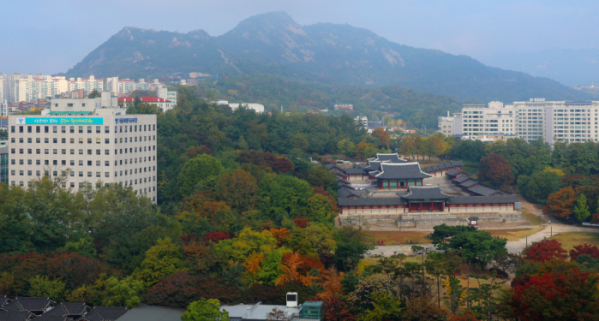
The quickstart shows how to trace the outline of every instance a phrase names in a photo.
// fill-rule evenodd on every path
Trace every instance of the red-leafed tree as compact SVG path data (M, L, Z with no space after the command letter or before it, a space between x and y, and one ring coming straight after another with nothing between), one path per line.
M293 173L294 169L294 167L292 163L287 158L281 157L274 162L272 163L272 167L273 171L280 173Z
M524 259L526 260L543 263L544 262L553 259L563 259L567 258L567 252L563 249L558 241L546 239L542 241L534 243L531 247L527 248L524 252Z
M199 155L201 154L205 154L212 155L212 150L208 147L204 145L202 145L198 147L190 147L186 149L186 153L189 158L194 158Z
M294 221L295 225L298 227L303 229L304 228L308 226L308 219L306 218L295 218Z
M575 249L570 250L569 255L570 253L571 260L576 260L580 255L585 254L586 254L594 258L599 258L599 247L590 244L584 243L585 244L578 245L573 248Z
M543 275L532 277L524 284L518 285L514 288L503 299L503 306L506 310L506 314L510 317L527 321L552 319L557 320L597 320L599 316L599 300L598 275L580 272L577 267L560 273L547 273Z
M215 278L206 278L194 276L187 271L181 271L166 277L150 288L144 297L146 303L156 305L164 305L177 308L185 308L188 304L201 298L215 298L222 302L229 304L239 302L241 298L241 294L235 286L223 284L223 281Z
M550 213L557 217L566 219L570 219L572 217L574 204L577 199L576 193L572 187L567 186L552 194L547 198L547 203L543 209L544 213Z
M206 245L207 245L211 242L215 244L222 240L229 239L230 237L229 233L225 232L209 232L208 234L207 232L203 239Z
M500 187L504 184L510 184L513 180L513 175L510 164L508 162L502 155L495 154L491 154L481 160L479 167L479 173L478 177L481 182L488 184L496 188Z

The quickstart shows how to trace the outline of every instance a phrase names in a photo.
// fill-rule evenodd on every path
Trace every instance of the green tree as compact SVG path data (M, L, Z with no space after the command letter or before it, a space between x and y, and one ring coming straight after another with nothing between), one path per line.
M96 98L101 97L101 93L97 91L98 90L94 88L90 93L89 92L88 98Z
M320 194L315 194L308 199L307 209L306 216L311 222L316 222L326 224L332 226L335 218L335 214L333 210L332 204L328 198Z
M587 199L585 195L581 194L578 198L576 202L576 204L574 208L574 212L575 216L579 222L585 222L591 215L589 208L587 205Z
M142 261L141 266L132 274L135 278L142 281L148 288L166 276L174 274L183 269L184 263L180 247L172 242L170 238L166 238L164 239L158 239L157 244L149 249L146 253L146 258Z
M65 250L78 253L87 256L91 257L95 257L97 253L96 248L95 250L93 239L90 237L85 237L80 239L76 242L68 242L65 246Z
M221 310L220 306L220 302L216 299L205 299L203 298L198 301L191 302L181 317L181 321L229 321L229 313L225 310Z
M209 155L202 154L186 162L178 176L178 179L181 195L186 196L190 194L194 191L196 184L208 178L216 176L220 176L224 169L221 163L215 158Z
M53 300L59 302L64 301L66 293L65 285L66 284L59 280L49 280L48 277L38 275L29 280L30 285L29 296L34 297L49 297Z
M371 295L372 305L372 309L368 309L357 316L357 321L374 321L387 320L391 321L398 320L402 320L401 316L402 308L401 309L402 304L394 295L388 292L373 292Z
M105 283L105 288L102 294L102 305L107 306L125 306L128 308L132 308L138 305L141 301L139 294L144 288L144 284L131 276L129 276L120 280L116 277L109 278Z
M546 203L548 196L553 193L559 190L559 183L561 179L559 175L551 171L541 171L539 172L535 172L530 178L522 174L518 179L518 186L523 195L530 200L537 203Z
M507 240L502 238L494 238L489 232L477 230L458 233L449 240L448 243L443 244L443 243L438 246L439 249L451 249L462 250L464 258L471 264L479 264L482 269L495 258L499 255L507 252L506 246Z
M252 231L249 227L245 227L239 234L237 238L234 238L220 241L214 248L214 252L222 257L225 262L232 260L238 262L244 262L251 254L256 253L264 255L276 249L277 242L270 231L266 230L260 232Z
M294 252L298 252L303 256L310 256L314 257L325 256L332 257L337 247L332 231L323 224L314 223L310 223L307 227L302 229L297 227L292 230L292 237L288 241L289 246Z

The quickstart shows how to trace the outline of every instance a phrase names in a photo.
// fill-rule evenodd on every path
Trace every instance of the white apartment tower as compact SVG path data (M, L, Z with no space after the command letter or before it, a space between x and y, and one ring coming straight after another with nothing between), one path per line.
M510 105L504 105L500 102L491 102L487 108L484 104L469 104L463 105L462 113L455 113L453 118L454 130L453 134L467 136L494 135L514 136L530 142L541 139L550 144L558 142L599 142L599 101L546 101L542 98L534 98L527 101L517 101ZM439 131L449 136L444 130L443 125L447 131L449 121L449 117L439 117ZM443 124L440 118L444 118Z
M113 97L107 92L103 92L102 97L91 99L52 99L50 110L44 110L42 115L9 115L9 185L26 187L31 180L38 179L44 174L54 178L65 173L67 178L63 185L75 191L86 184L93 185L98 182L105 184L113 183L129 186L139 194L156 203L156 179L157 174L156 161L156 115L126 115L125 109L118 107L117 99Z

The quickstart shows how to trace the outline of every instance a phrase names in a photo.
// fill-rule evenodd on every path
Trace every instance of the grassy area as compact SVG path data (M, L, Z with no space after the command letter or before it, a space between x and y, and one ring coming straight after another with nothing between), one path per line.
M369 232L373 237L376 243L383 242L384 245L411 244L422 243L430 244L432 242L425 237L430 233L426 232L396 231L371 231Z
M550 238L554 239L560 242L565 250L568 251L574 248L574 246L585 243L587 243L599 246L599 233L581 232L567 232L561 233Z
M505 238L509 241L516 241L534 234L540 231L543 228L535 228L533 229L524 229L502 230L491 230L487 231L489 232L494 236L498 236L504 238Z
M543 222L538 216L531 213L527 210L526 209L522 209L522 214L523 218L530 222L531 224L536 225L542 224Z

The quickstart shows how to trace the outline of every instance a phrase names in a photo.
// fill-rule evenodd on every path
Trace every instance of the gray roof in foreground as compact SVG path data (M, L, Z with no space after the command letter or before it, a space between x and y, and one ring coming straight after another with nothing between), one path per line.
M301 308L288 308L284 305L264 305L259 303L254 305L252 304L240 304L231 306L225 305L221 306L221 309L229 312L229 317L232 318L236 317L237 318L242 317L249 320L265 320L268 313L272 312L274 308L283 311L289 318L293 313L298 314ZM248 307L250 310L250 316L246 318L246 314L248 311Z
M147 321L181 321L181 316L185 311L182 309L178 309L167 307L144 305L140 305L140 306L133 308L123 315L115 320L120 321L138 321L142 320Z

